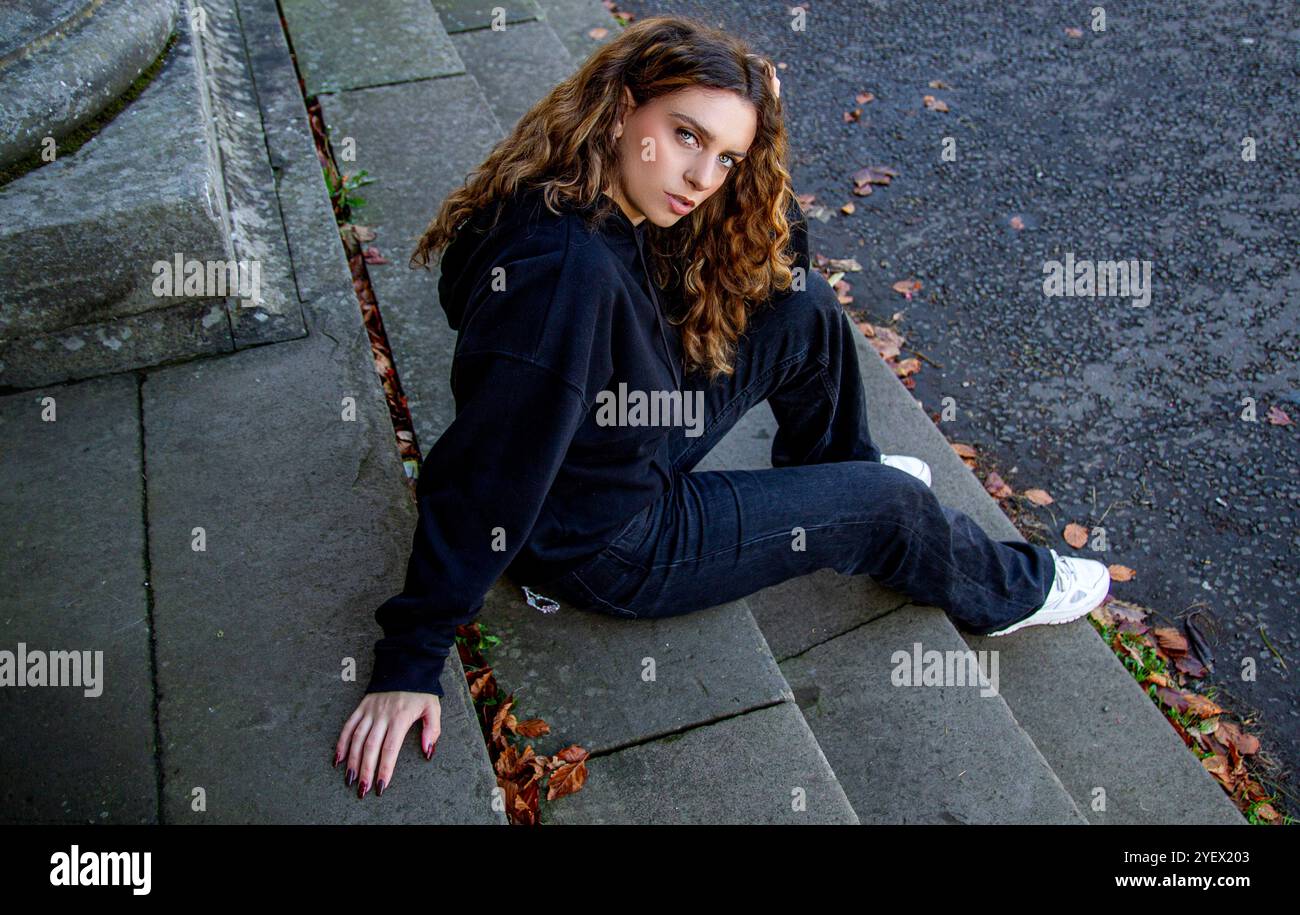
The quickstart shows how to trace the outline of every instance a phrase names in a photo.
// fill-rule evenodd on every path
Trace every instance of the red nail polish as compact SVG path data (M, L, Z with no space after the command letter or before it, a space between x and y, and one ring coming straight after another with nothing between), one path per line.
M336 769L342 758L342 754L336 751L336 753L334 756L332 767Z
M382 796L385 786L385 780L381 778L377 780L377 796Z
M426 760L431 760L433 753L435 745L431 744L425 748L424 753Z
M358 794L359 799L363 799L369 789L369 783L365 779L360 782Z

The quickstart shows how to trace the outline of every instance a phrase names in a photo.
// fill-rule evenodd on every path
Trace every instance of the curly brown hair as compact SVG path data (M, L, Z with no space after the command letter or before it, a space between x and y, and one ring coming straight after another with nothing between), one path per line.
M758 127L750 149L718 191L669 228L646 225L648 262L657 286L672 291L682 308L673 323L680 325L687 370L707 366L710 379L733 373L734 343L746 328L751 308L792 286L791 228L786 216L795 200L786 163L788 150L780 102L771 85L772 66L736 37L685 17L655 17L639 21L590 55L580 68L531 108L466 181L449 195L422 235L409 266L425 266L453 240L459 228L475 213L526 188L543 188L546 207L558 215L563 202L587 209L603 220L616 204L601 192L616 179L619 166L614 129L625 106L625 86L639 106L660 96L693 86L732 91L755 107Z

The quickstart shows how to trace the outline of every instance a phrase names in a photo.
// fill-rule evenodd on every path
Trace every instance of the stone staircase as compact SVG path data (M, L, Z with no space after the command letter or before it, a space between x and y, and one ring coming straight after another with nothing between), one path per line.
M361 689L340 682L340 646L350 646L365 683L377 605L400 586L415 519L274 0L230 0L223 23L239 22L252 87L235 121L260 122L286 260L307 336L162 366L0 397L0 517L23 520L13 548L0 552L0 575L9 582L3 643L104 648L113 675L94 709L55 690L0 691L0 820L16 822L506 822L492 802L495 783L456 654L443 671L443 739L427 764L409 735L394 784L381 800L356 801L324 758ZM963 637L937 608L914 606L868 579L824 571L703 611L660 621L621 621L568 608L542 615L504 578L488 594L481 620L504 640L489 659L523 715L545 717L552 733L533 742L539 754L576 742L591 751L587 787L546 807L545 823L1230 823L1244 820L1085 621L990 641ZM455 416L448 380L455 337L436 302L437 272L407 270L406 259L438 205L521 115L594 46L589 28L619 29L597 0L373 0L362 17L344 0L279 0L308 94L318 96L336 152L353 139L357 160L340 165L373 175L360 216L391 263L368 268L424 453ZM874 435L882 449L927 459L938 495L1005 539L1020 536L865 340L858 340ZM912 689L890 683L893 651L999 649L998 694L961 686ZM766 403L747 414L698 469L766 468L775 424ZM42 423L33 403L55 395L63 422ZM505 9L505 31L491 30L493 6Z
M569 609L541 615L508 579L497 582L481 618L504 642L490 659L500 681L517 694L522 714L545 716L553 732L533 744L541 754L575 742L591 751L589 784L582 792L547 807L546 822L933 823L1243 822L1240 815L1085 621L999 640L965 639L936 607L918 607L864 577L845 577L826 570L708 610L666 620L625 622ZM489 3L435 0L430 66L407 82L384 85L385 72L333 83L321 99L331 137L356 140L359 167L376 177L362 221L378 229L381 251L402 264L440 201L520 117L595 46L589 28L619 28L598 3L585 0L507 4L504 30L492 30ZM436 304L436 274L382 266L370 270L422 447L426 450L455 415L447 379L455 338ZM935 468L937 492L1005 539L1020 536L864 339L858 342L878 443L888 451L919 455ZM985 697L972 687L899 688L889 682L892 652L915 644L940 651L997 648L1002 662L1000 694ZM744 418L698 469L767 468L774 420L765 404ZM289 2L285 9L296 48L321 73L337 72L328 60L349 54L348 45L326 42L304 50L295 23L317 4ZM349 32L349 44L392 44L391 22L419 15L424 3L411 0ZM647 659L654 659L655 677L642 678Z

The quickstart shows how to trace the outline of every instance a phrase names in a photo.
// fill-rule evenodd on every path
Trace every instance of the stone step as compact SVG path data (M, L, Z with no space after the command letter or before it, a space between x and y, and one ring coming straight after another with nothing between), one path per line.
M491 809L495 782L457 657L450 657L443 674L442 737L431 763L419 755L419 727L409 731L391 788L379 803L359 801L327 759L343 724L363 694L378 633L373 610L400 588L416 514L392 440L392 429L355 298L350 291L307 306L308 338L148 372L142 393L151 577L153 590L165 817L168 822L380 823L504 823L504 814ZM206 811L194 810L194 791L206 794ZM342 679L350 665L356 679Z
M0 697L0 822L80 824L158 822L158 796L143 485L137 379L115 376L0 398L0 511L5 533L0 539L0 580L4 581L3 611L0 615L0 651L38 656L48 652L87 652L79 685L3 686Z
M916 608L902 595L861 576L842 576L825 569L746 597L832 765L843 772L842 754L854 747L834 726L842 717L851 737L860 720L852 710L872 708L898 734L915 715L917 702L908 689L885 693L842 672L863 651L851 647L859 629L895 633L891 650L909 650L914 640L944 651L955 637L975 651L999 651L999 698L990 705L1005 704L1010 716L994 715L1003 738L997 745L1024 749L1022 765L1047 768L1091 823L1241 823L1239 812L1085 620L1054 627L1032 627L1005 638L966 636L933 608ZM942 502L964 511L997 539L1024 540L864 336L856 340L874 439L883 452L915 455L931 464L934 490ZM698 468L768 468L776 422L766 402L747 413ZM986 766L991 756L972 761L974 775L992 780L983 795L993 801L1006 789L997 780L1024 775ZM861 819L874 821L881 801L858 794L864 788L849 776L844 785ZM950 753L970 753L958 737L949 745L931 744L932 766L948 768ZM969 706L953 708L951 722L964 732L979 720ZM1023 746L1009 726L1025 732L1033 750ZM1038 822L1036 809L1022 808L1029 822ZM827 713L811 697L833 704ZM997 810L989 809L987 822L996 822Z
M486 598L482 621L506 640L490 660L507 689L518 690L522 713L546 718L553 732L533 745L543 754L574 742L604 755L605 791L628 799L654 794L658 776L641 767L617 765L613 760L684 732L697 736L682 742L680 793L671 807L652 814L687 821L719 821L736 816L736 790L778 790L784 806L769 808L763 820L783 821L794 785L806 788L819 821L856 822L851 810L796 706L746 606L740 602L675 619L640 625L566 611L544 616L526 602L516 584L503 577ZM358 166L379 180L367 190L363 222L378 229L377 245L395 264L372 266L369 271L422 448L425 453L455 416L448 378L456 337L437 305L437 267L427 273L405 269L406 259L439 204L490 151L504 131L488 100L494 95L517 95L529 86L547 90L558 76L554 59L564 48L543 40L545 25L524 19L500 32L473 31L467 5L439 11L459 28L452 36L462 50L481 40L481 49L463 59L513 53L514 72L492 71L498 91L486 95L475 78L454 76L324 94L320 97L330 135L356 139ZM741 771L732 793L719 792L713 782L691 782L691 773L708 766L719 734L738 742L737 754L770 759L762 775ZM605 804L573 812L567 822L598 821L613 815ZM651 656L663 674L649 687L641 681L642 661ZM388 131L401 122L406 134L428 138L425 144L397 143ZM774 728L781 729L784 754L770 754ZM715 732L721 720L735 722Z
M372 0L366 4L363 16L351 0L280 0L307 96L462 74L464 66L428 0Z
M487 657L499 681L515 694L517 717L544 717L551 732L531 741L535 752L547 756L575 743L590 752L588 788L547 808L545 823L857 823L852 807L797 706L744 600L666 619L625 621L560 605L553 613L541 613L523 599L521 590L504 578L485 602L482 620L503 643ZM792 807L796 792L804 808Z
M141 95L76 152L59 158L0 188L0 270L8 278L0 292L0 388L22 389L298 337L304 333L259 112L234 0L205 2L203 28L192 28L189 15L180 18L176 40L159 71ZM254 295L241 299L244 290L204 286L172 295L157 292L158 265L174 265L179 261L209 268L239 263L256 270Z
M538 0L543 18L567 49L576 66L580 66L595 48L613 39L622 28L599 0ZM592 29L603 29L607 32L600 38L592 37Z
M491 28L492 16L469 17L467 10L461 8L458 20L467 27L452 34L451 38L470 75L476 80L488 101L497 120L506 132L511 131L519 119L556 84L569 76L574 71L574 64L565 46L546 22L536 19L513 21L505 17L507 24L498 29ZM456 8L469 5L456 3Z
M1245 824L1240 812L1085 618L1065 625L1030 627L1005 637L962 636L975 651L996 649L1000 652L1001 694L1021 728L1027 733L1089 821L1095 824ZM1025 540L914 399L862 335L857 340L874 438L884 452L916 455L931 464L934 490L941 500L973 517L989 535L1002 540ZM1064 555L1084 555L1108 563L1105 555L1076 551L1061 542L1056 549ZM978 404L963 400L964 409L979 409ZM1123 585L1113 585L1113 594L1122 595Z
M1076 805L998 695L976 685L917 688L894 686L892 655L901 649L910 657L914 646L942 652L969 650L945 614L935 608L910 605L905 595L880 586L867 576L847 576L826 569L755 592L746 598L809 724L862 823L1084 823ZM697 466L697 470L755 470L771 468L770 451L777 424L766 401L748 412ZM873 438L882 441L873 421Z

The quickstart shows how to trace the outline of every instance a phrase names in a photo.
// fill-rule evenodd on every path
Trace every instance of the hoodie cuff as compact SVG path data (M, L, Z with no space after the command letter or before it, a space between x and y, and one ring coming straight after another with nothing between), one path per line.
M443 698L444 692L440 682L440 678L446 659L393 648L386 649L376 648L374 665L369 683L365 691L367 695L374 692L401 691L430 693Z

